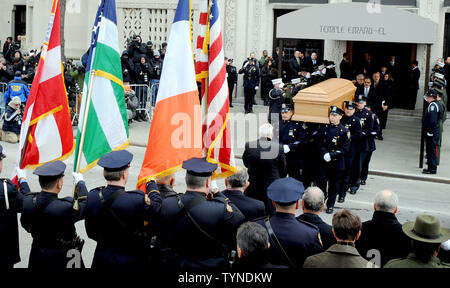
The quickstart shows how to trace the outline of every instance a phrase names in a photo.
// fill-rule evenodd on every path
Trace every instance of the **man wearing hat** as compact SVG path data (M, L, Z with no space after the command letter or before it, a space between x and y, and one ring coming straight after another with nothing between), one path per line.
M254 58L249 58L244 64L242 68L239 70L239 74L244 74L243 81L244 79L244 90L245 102L244 106L245 110L245 114L253 113L253 105L255 102L255 96L256 92L259 88L260 78L260 72L258 66L256 64L257 60Z
M5 271L5 269L12 269L14 265L20 261L18 222L17 219L17 213L22 212L22 202L23 196L29 193L30 191L26 178L26 171L18 169L17 173L20 186L18 190L16 185L9 179L0 179L0 233L0 271ZM0 144L0 174L3 169L3 159L7 157L3 152L3 148Z
M437 173L437 146L439 141L440 133L440 121L442 117L442 108L437 98L437 92L432 89L427 92L424 98L429 104L429 105L423 117L422 122L423 130L425 134L427 160L428 168L423 170L423 174L431 174L433 175Z
M293 178L282 178L273 182L267 189L267 196L273 203L276 208L276 212L273 216L259 219L255 222L265 227L268 232L270 241L269 258L270 263L277 265L283 265L292 268L301 268L306 258L312 255L322 252L323 248L320 236L319 230L316 226L304 221L295 218L296 213L300 206L300 199L304 192L304 187L302 183Z
M39 183L43 192L37 193L31 193L24 196L21 220L22 227L33 236L33 241L29 258L28 268L55 268L60 269L73 267L78 268L85 267L81 258L81 252L84 242L78 237L76 232L75 223L84 219L86 210L87 200L87 189L82 174L77 173L73 173L74 182L78 189L78 209L74 209L75 200L71 197L59 198L58 194L62 191L64 174L66 167L65 163L57 161L47 163L37 168L33 173L39 177ZM80 262L72 264L68 252L73 249L79 250Z
M351 136L350 140L350 144L348 153L344 156L345 160L344 161L345 166L342 185L340 190L338 191L339 195L338 203L342 203L345 201L346 193L349 188L353 162L354 162L355 154L359 149L362 132L361 122L359 118L354 115L355 113L356 104L351 101L344 101L344 115L341 122L350 132Z
M166 268L181 269L223 267L227 254L236 247L235 237L238 226L245 221L245 217L237 207L222 195L216 197L210 194L211 176L219 165L207 162L205 158L193 158L183 162L182 166L186 171L186 183L187 189L186 193L169 197L163 200L161 212L161 227L160 240L166 253L162 260Z
M322 127L317 134L317 145L318 145L321 157L319 167L319 173L317 186L328 196L326 214L332 214L334 207L337 195L340 191L345 167L345 161L344 156L348 153L351 135L349 130L343 125L340 122L344 113L343 110L336 106L330 106L330 116L329 114L330 123Z
M361 123L362 130L362 134L360 142L360 145L355 147L355 155L352 167L353 172L350 181L350 194L355 195L361 185L365 185L365 183L361 183L361 174L362 164L365 160L368 154L369 150L369 136L373 134L374 120L373 113L366 108L367 102L367 98L363 95L358 95L356 98L356 107L355 116L360 119Z
M287 163L286 170L286 174L302 182L303 179L302 175L303 175L302 171L304 166L303 151L307 141L307 135L305 129L301 123L296 121L292 121L292 117L294 114L293 106L286 104L282 104L281 114L282 118L282 121L280 125L279 136L280 145L282 146L285 154Z
M153 57L150 61L151 70L150 71L150 86L153 87L152 90L152 106L155 106L159 85L160 80L163 66L163 61L160 56L160 51L156 50L152 53L154 53Z
M273 80L272 81L274 87L269 93L269 109L268 122L275 126L276 127L279 122L280 120L281 122L281 109L283 101L283 89L284 85L281 78Z
M131 268L146 267L148 263L150 241L155 232L156 223L155 219L160 210L162 199L154 181L147 182L146 192L138 190L124 191L129 178L129 169L133 156L129 151L122 150L120 151L113 151L105 155L98 161L98 165L104 168L103 174L108 186L94 189L89 192L85 223L87 235L98 243L97 244L91 268L107 268L122 267Z
M411 239L412 252L410 253L406 259L395 259L388 262L383 268L446 268L437 257L439 253L441 244L450 239L450 229L441 228L439 219L437 217L429 215L419 215L414 222L407 222L402 227L403 232Z
M444 124L447 118L446 114L447 112L447 94L443 86L439 83L434 82L432 88L432 89L436 91L437 95L437 99L441 106L442 110L441 112L439 142L438 140L437 160L437 164L439 167L440 161L441 147L442 141Z
M227 82L228 86L229 96L230 107L233 107L232 102L234 89L238 79L237 69L233 64L233 59L229 59L225 56L225 60L227 75Z
M21 131L22 120L21 101L19 97L15 96L9 103L6 109L3 120L4 120L1 135L1 140L6 142L15 143L19 142L19 139Z

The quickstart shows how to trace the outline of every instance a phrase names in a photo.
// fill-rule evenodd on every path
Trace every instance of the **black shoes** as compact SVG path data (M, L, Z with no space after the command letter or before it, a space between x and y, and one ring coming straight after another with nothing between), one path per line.
M365 180L361 180L360 186L361 185L366 185L366 181Z
M377 136L377 139L381 141L385 140L383 139L385 138L381 135Z
M336 202L340 203L344 203L345 202L345 198L343 197L339 197L338 201Z
M424 169L422 172L423 174L432 175L436 175L437 173L437 171L435 170Z
M357 192L358 188L356 187L352 187L351 186L350 191L349 193L352 195L355 195Z
M329 214L333 214L333 208L327 208L326 213Z

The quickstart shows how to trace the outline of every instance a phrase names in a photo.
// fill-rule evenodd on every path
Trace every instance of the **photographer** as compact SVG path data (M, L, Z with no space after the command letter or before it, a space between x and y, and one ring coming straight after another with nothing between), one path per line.
M12 67L12 66L7 64L6 59L1 59L0 62L0 82L7 83L11 81L14 77L14 71Z
M6 54L8 51L12 42L12 37L7 37L7 40L5 42L3 46L3 51L2 49L3 55L7 56L6 55Z
M161 60L159 51L155 51L154 53L154 57L152 58L150 62L151 68L151 75L150 86L152 90L152 106L155 106L157 94L158 92L159 84L162 71L163 63L162 58Z
M34 63L33 58L30 57L30 53L27 51L26 50L23 54L23 59L24 59L23 63L24 63L22 71L22 78L26 83L31 84L33 82L35 74L35 61Z
M122 68L123 80L124 82L135 83L135 76L134 74L135 66L133 62L129 57L128 51L124 51L122 54L121 59Z
M7 51L4 55L5 58L8 62L13 63L14 59L17 58L21 59L22 57L22 55L20 51L20 44L13 42L11 42ZM20 55L16 55L16 54L18 51Z
M23 57L22 53L19 51L15 51L15 52L13 55L12 61L11 61L13 66L14 72L20 71L21 73L23 70L24 64Z
M6 111L4 115L4 120L2 130L3 130L2 135L2 140L11 143L15 143L19 142L20 133L22 121L21 101L19 97L16 96L11 100L6 108Z
M137 84L142 85L149 85L150 83L151 67L145 55L141 55L140 60L140 64L136 66L135 70L137 77ZM147 98L148 90L146 87L138 86L136 89L136 93L139 99L139 109L145 109L147 102ZM139 122L144 121L148 121L144 111L141 110L136 113L136 117L134 119Z
M153 43L150 41L148 41L146 45L147 54L146 52L146 54L148 59L153 59L154 55L154 50Z
M136 93L130 88L129 83L124 82L125 92L125 100L127 108L128 122L128 124L131 124L134 117L135 118L136 116L136 110L139 105L139 101L137 97L136 98Z
M129 45L127 50L130 58L136 66L140 63L141 55L146 55L147 51L147 49L142 46L142 38L138 35L134 35L129 41Z

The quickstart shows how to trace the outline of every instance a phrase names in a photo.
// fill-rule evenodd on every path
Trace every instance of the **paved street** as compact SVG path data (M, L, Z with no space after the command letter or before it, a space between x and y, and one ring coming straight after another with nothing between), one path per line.
M399 195L400 201L400 208L397 216L402 223L406 221L413 221L417 215L424 213L432 214L440 217L443 227L450 227L450 185L444 184L377 176L369 176L368 186L363 186L356 196L349 195L345 204L337 204L337 209L346 208L356 211L363 221L370 219L373 211L373 206L372 202L376 193L384 189L391 189ZM391 116L385 135L386 140L382 142L377 141L378 149L373 156L372 169L378 171L386 171L401 174L416 176L422 176L418 167L420 126L420 119L400 116ZM149 127L149 123L133 123L130 127L130 138L132 145L129 150L135 155L131 166L130 179L126 189L133 189L145 154L145 147L147 140ZM442 163L436 177L445 180L450 180L450 126L447 121L445 129ZM9 177L14 166L18 148L17 144L2 143L5 152L8 156L4 161L2 177ZM83 257L86 267L90 267L95 247L95 242L87 238L84 227L84 222L79 222L76 226L80 236L86 240L83 252ZM20 228L20 245L22 262L18 263L15 267L27 267L28 259L32 238L24 229ZM104 185L102 171L98 166L85 174L85 178L89 189ZM73 164L73 156L66 161L67 167L65 179L65 186L59 197L71 196L73 188L71 171ZM259 126L247 124L242 120L241 122L235 121L234 131L248 131ZM36 176L32 175L32 171L28 171L29 183L33 191L40 191ZM184 172L179 172L175 189L179 192L183 192L186 188L183 182ZM267 108L258 105L254 110L258 113L262 113L260 117L261 124L267 119L265 115ZM236 144L255 139L256 135L250 136L235 141ZM238 158L242 155L243 147L237 147L235 154ZM232 112L239 112L243 110L242 105L236 104ZM331 223L331 215L322 214L322 216L326 222ZM242 161L237 158L236 163L242 166ZM219 181L219 187L224 188L223 181Z

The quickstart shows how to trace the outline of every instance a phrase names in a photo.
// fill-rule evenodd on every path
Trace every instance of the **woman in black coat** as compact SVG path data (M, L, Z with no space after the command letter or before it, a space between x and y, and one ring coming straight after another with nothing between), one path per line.
M4 116L3 131L6 132L11 132L17 134L18 136L20 135L22 120L21 106L21 102L20 98L16 96L10 102L6 108L6 111Z

